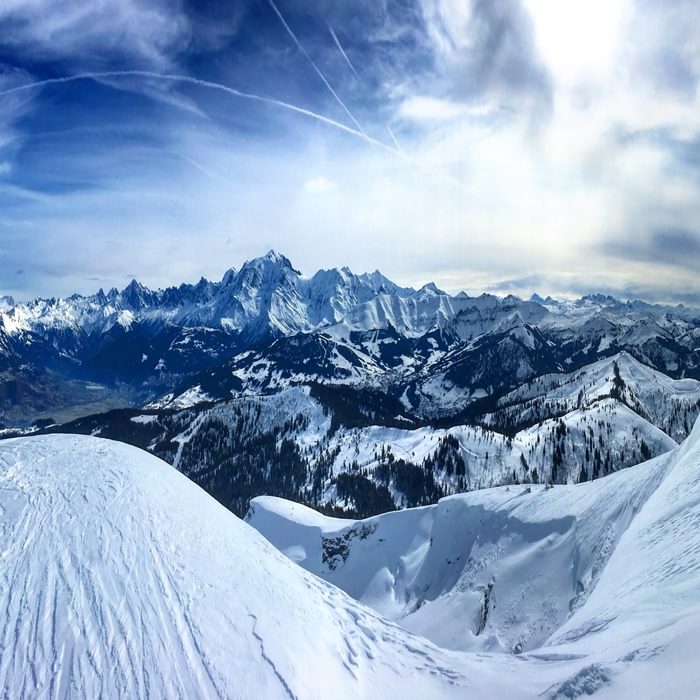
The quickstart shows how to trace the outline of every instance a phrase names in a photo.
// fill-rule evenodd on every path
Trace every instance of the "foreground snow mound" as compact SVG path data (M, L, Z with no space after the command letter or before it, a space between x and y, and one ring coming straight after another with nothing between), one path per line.
M489 684L494 668L441 650L384 620L338 590L295 566L254 531L167 464L133 447L79 435L8 440L0 445L0 697L98 698L105 697L265 698L464 697L468 686ZM499 693L512 696L515 683L505 672L498 682Z
M358 522L326 518L302 506L271 498L254 499L247 519L289 557L357 598L442 646L462 650L506 652L519 660L519 674L523 682L534 672L541 695L552 698L575 698L587 695L615 698L700 698L700 670L694 654L700 643L700 422L681 448L669 454L594 482L550 488L503 487L446 498L434 506L387 514Z
M624 530L666 473L670 458L661 457L645 465L592 482L555 488L516 486L478 491L442 499L437 505L385 514L361 521L327 518L304 506L269 497L254 499L247 520L291 559L406 627L447 648L478 651L517 652L538 648L587 600Z
M615 665L612 653L623 651L616 663L624 662L625 675L621 680L631 697L652 697L650 688L668 689L652 696L700 698L700 666L697 661L697 650L700 646L700 419L691 434L674 456L668 474L623 535L588 602L548 641L559 653L607 653L610 663L601 663L589 672L611 677ZM638 659L646 663L633 664Z

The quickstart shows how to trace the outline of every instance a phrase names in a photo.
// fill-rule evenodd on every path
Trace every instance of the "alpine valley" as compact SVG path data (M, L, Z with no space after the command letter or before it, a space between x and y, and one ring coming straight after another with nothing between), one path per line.
M223 280L152 291L133 281L123 290L21 303L4 296L0 310L2 428L0 446L0 690L1 698L183 697L188 698L467 698L572 700L576 698L698 698L700 678L696 656L700 621L700 311L594 295L575 300L445 294L430 283L418 290L399 287L379 273L356 275L346 268L302 276L284 256L271 252L223 275Z
M498 485L575 483L592 480L673 450L689 433L700 410L700 312L682 305L666 306L593 295L576 300L450 295L429 284L417 290L398 286L378 272L356 275L346 268L320 271L310 277L302 276L285 256L273 251L227 272L219 283L205 280L153 292L133 280L124 290L19 303L5 296L0 303L0 413L6 437L29 433L72 432L118 439L145 449L175 466L236 514L245 515L251 498L264 494L294 499L331 513L364 516L400 508L432 504L444 496Z

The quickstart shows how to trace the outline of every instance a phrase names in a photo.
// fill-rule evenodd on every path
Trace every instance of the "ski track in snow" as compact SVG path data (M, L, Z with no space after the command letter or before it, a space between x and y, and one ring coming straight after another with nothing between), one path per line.
M291 700L297 700L297 696L293 692L282 674L278 670L273 660L265 652L264 640L258 633L256 629L257 625L257 617L252 613L248 613L253 623L252 630L252 634L259 643L261 656L270 667Z
M407 698L461 698L476 678L488 678L490 672L403 630L290 562L262 537L168 465L136 448L91 437L59 435L4 441L0 448L0 699L33 698L161 697L174 698L326 698L331 687L335 698L386 697L396 692ZM509 693L514 684L506 678L499 686ZM496 666L512 666L508 659Z
M696 652L700 631L700 425L685 445L668 456L594 482L527 493L500 488L442 500L439 505L376 517L370 534L350 538L351 552L337 572L351 574L361 550L368 601L376 603L402 577L394 602L428 584L435 594L409 614L411 629L432 633L469 627L472 613L479 617L471 651L448 651L392 622L290 561L253 529L235 517L174 469L137 448L85 436L54 436L9 440L0 445L0 698L94 698L99 697L297 699L407 698L572 699L594 694L597 698L698 698L700 689ZM362 524L324 518L303 507L265 498L254 503L256 511L287 519L290 541L305 528L317 538ZM533 645L514 655L508 631L534 633ZM538 604L550 599L555 629L531 627L549 609ZM580 604L566 609L576 588L574 579L585 582ZM397 559L392 580L387 574L392 546ZM472 556L464 562L458 549L471 542ZM384 562L375 572L371 567L379 551ZM504 647L494 654L497 637L503 634ZM311 554L310 539L301 543Z
M169 683L153 660L166 651L177 658L176 668L187 668L199 680L198 687L209 695L215 686L205 657L198 648L184 601L179 596L168 567L163 563L159 545L150 535L152 521L138 522L125 505L125 485L114 470L100 470L101 490L81 490L76 483L58 481L56 489L29 490L22 516L2 557L4 563L15 561L15 566L3 566L2 579L4 620L0 677L25 672L25 683L20 690L23 697L47 692L50 697L71 697L75 690L70 681L107 667L111 668L116 689L125 689L135 682L137 694L145 696L152 682L167 688ZM129 597L136 597L149 607L157 638L144 643L142 616L129 603ZM108 516L90 520L91 533L67 526L82 519L80 509L83 505ZM38 468L50 471L53 453L48 444L38 445L32 456ZM144 569L151 572L144 582L133 573ZM47 667L56 671L48 681L42 677ZM117 596L105 603L104 591L115 592ZM40 607L31 616L34 595ZM64 619L57 619L60 609L67 611ZM131 642L141 638L141 651ZM165 606L163 601L174 601L176 605ZM183 677L177 685L186 688ZM97 461L105 453L97 450ZM47 544L57 553L46 551ZM96 566L100 559L106 566ZM37 595L43 589L48 595Z

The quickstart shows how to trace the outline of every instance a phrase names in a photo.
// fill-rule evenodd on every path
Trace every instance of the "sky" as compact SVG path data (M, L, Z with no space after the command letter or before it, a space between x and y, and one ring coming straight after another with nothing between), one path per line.
M0 7L0 293L23 299L124 286L133 276L153 288L206 278L213 279L274 247L305 273L345 264L357 272L379 269L396 282L417 287L431 280L449 292L568 296L599 292L658 301L700 303L700 3L693 0L361 0L2 0Z

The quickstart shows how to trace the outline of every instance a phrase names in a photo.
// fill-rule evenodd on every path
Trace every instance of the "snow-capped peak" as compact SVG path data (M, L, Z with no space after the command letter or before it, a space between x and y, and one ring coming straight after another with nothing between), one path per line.
M429 282L420 288L417 293L418 296L446 296L446 293L439 289L433 282Z
M231 284L235 280L237 273L236 267L231 267L225 272L221 281L221 286L225 287Z

